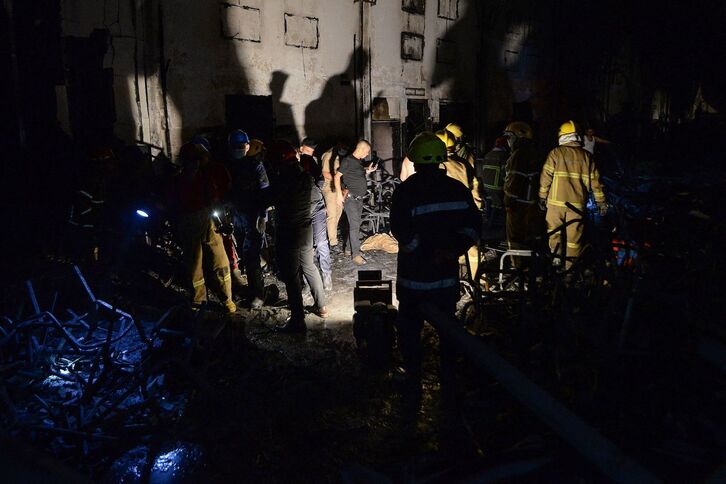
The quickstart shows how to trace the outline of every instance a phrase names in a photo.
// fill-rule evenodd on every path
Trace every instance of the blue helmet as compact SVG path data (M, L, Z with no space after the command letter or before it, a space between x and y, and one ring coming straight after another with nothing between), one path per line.
M208 139L205 137L201 135L195 135L192 139L192 143L199 146L205 150L209 153L211 153L211 145Z
M239 148L243 145L249 143L249 137L246 132L238 129L231 132L228 138L228 144L231 149Z

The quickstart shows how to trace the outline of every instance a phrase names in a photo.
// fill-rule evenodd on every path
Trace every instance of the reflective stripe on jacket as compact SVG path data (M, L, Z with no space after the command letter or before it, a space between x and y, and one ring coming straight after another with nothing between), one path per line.
M396 293L399 300L423 297L442 298L455 301L459 299L459 270L458 257L478 241L482 216L477 209L470 191L461 183L449 177L441 170L414 173L394 191L390 215L392 235L399 241L398 267Z
M580 147L578 143L573 142L564 144L553 149L548 155L540 177L540 183L539 198L547 200L548 205L559 207L565 207L568 202L578 208L585 208L591 190L596 202L600 203L605 201L605 197L600 180L598 171L591 154Z
M503 189L505 176L504 168L509 155L507 151L503 149L496 149L487 153L484 158L480 163L478 167L477 174L481 181L481 185L484 190L488 192L492 192L501 193Z

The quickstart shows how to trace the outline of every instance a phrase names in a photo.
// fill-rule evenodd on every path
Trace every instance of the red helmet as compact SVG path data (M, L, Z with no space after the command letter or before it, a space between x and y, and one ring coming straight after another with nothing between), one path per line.
M272 142L267 151L266 156L268 163L272 166L281 166L291 164L297 161L297 153L293 146L289 142L282 140L277 140Z

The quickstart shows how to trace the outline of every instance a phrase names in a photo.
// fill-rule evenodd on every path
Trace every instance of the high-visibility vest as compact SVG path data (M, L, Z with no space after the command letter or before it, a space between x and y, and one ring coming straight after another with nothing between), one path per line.
M506 161L509 155L506 150L493 150L486 154L483 160L478 160L478 175L481 180L481 185L486 191L490 192L501 193L503 189L505 174L504 169Z

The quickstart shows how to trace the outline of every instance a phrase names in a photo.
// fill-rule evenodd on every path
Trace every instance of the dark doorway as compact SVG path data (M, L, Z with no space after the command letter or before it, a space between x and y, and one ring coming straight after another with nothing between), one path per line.
M250 137L268 141L273 138L274 128L274 117L272 100L272 96L234 95L227 95L225 99L225 115L227 128L232 129L242 129L247 132Z
M400 167L402 160L403 154L401 139L401 125L399 120L392 120L390 121L374 121L372 124L372 140L373 149L378 157L384 160L383 166L388 173L396 175L400 174Z
M403 146L407 146L416 135L423 131L432 129L429 106L427 100L423 99L408 99L407 106L408 113L406 118L404 134L405 134L405 138L403 141Z

